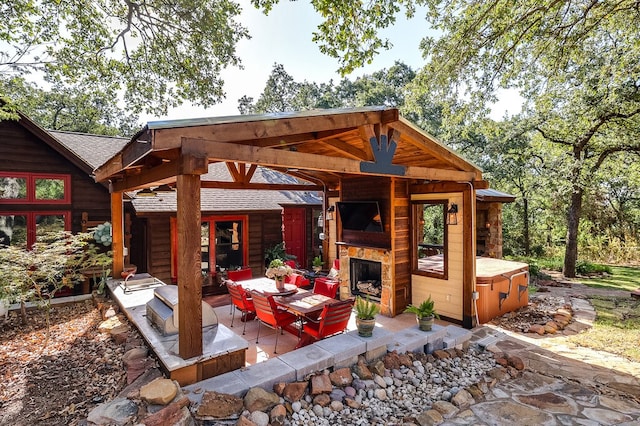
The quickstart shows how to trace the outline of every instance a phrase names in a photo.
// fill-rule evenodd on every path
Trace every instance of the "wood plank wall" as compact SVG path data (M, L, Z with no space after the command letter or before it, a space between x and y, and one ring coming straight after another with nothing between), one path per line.
M146 249L147 253L147 272L166 283L171 283L171 236L170 215L154 215L147 218L147 245Z
M87 211L92 220L106 221L111 220L110 197L107 188L94 182L88 174L70 162L55 150L28 131L16 121L5 120L0 122L0 170L18 172L67 174L71 175L71 205L35 206L39 210L72 210L72 232L78 232L82 231L82 212ZM4 204L1 209L7 211L14 210L26 211L24 205L12 206Z
M391 196L392 206L392 244L394 287L393 316L402 313L411 300L411 259L410 216L409 184L406 179L392 178Z
M254 276L262 276L265 270L264 263L264 250L282 241L281 229L282 225L281 215L279 211L268 212L254 212L248 213L249 242L248 263L253 272ZM170 215L156 215L147 216L147 251L148 255L147 262L147 272L167 283L171 283L171 256ZM220 212L221 215L238 214L238 212ZM204 212L202 216L211 216L211 213Z

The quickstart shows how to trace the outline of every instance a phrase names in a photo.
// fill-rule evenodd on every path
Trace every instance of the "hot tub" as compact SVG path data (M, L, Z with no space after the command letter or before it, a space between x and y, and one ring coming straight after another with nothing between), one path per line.
M476 262L476 290L478 294L477 307L479 323L485 323L494 318L528 305L529 268L526 263L483 257L477 257Z

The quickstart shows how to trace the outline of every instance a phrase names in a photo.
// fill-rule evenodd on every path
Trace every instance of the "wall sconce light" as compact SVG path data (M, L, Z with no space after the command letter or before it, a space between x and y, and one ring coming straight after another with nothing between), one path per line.
M327 215L326 219L329 220L333 220L333 213L335 210L335 206L332 205L327 208Z
M453 203L452 203L447 211L447 221L446 221L448 225L456 225L457 223L457 218L458 208L457 204Z
M135 195L135 197L153 197L157 196L157 194L149 188L145 188L140 191L138 191Z

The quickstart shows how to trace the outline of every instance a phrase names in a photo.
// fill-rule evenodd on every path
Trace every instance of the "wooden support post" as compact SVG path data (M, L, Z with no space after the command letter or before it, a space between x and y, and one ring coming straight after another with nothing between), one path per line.
M463 266L463 327L470 329L474 326L474 304L472 295L476 288L475 284L476 276L476 237L475 214L475 191L471 185L467 185L463 192L463 216L462 220L463 232L463 257L464 261Z
M182 174L177 176L177 205L178 257L178 293L179 307L178 311L179 347L179 355L184 359L195 357L203 354L202 329L202 292L201 257L201 241L200 179L199 175L188 175Z
M112 247L113 255L112 276L115 278L119 277L124 268L124 231L123 208L122 192L113 192L111 195L111 211L112 233Z

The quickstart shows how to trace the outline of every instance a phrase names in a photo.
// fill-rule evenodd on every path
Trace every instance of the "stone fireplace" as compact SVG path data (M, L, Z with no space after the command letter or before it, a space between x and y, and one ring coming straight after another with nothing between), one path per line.
M393 293L392 266L391 262L392 258L391 252L387 249L368 247L361 247L342 242L339 247L340 271L340 295L342 299L355 296L369 297L372 301L379 302L382 315L392 316L392 302L391 297Z
M360 259L358 258L349 258L350 272L350 289L352 294L364 297L369 296L369 298L376 301L380 301L382 291L381 270L381 262Z

